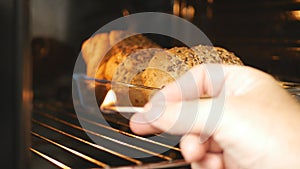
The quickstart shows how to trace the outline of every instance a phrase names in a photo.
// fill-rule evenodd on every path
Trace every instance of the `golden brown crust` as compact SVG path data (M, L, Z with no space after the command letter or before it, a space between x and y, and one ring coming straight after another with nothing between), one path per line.
M108 33L104 33L102 34L98 34L90 38L82 44L82 56L87 66L87 75L89 76L93 76L94 78L94 75L96 72L101 61L104 63L102 60L102 59L105 55L106 51L110 46L109 39L109 35Z
M218 54L222 60L222 64L227 64L231 65L229 64L239 65L243 65L243 63L240 58L236 56L233 52L230 52L223 48L217 47L214 48L217 50Z
M174 80L179 76L186 72L191 66L188 66L190 65L184 63L184 61L181 56L174 54L174 52L169 50L165 51L163 51L156 53L150 61L147 70L146 68L142 75L143 79L143 82L145 86L160 88L170 82Z
M217 47L198 45L190 49L185 47L175 47L170 49L163 52L156 53L151 60L147 69L143 73L143 81L145 86L160 88L168 83L173 81L182 75L194 66L204 63L211 63L230 64L234 64L241 65L243 64L240 59L231 52L229 52L223 48Z
M150 49L143 49L137 50L129 55L124 60L117 68L113 76L112 81L123 82L130 84L143 85L144 85L143 76L142 78L142 73L148 66L148 64L151 59L157 50L158 51L163 49L158 49L152 48ZM145 99L143 94L143 90L142 90L135 88L130 88L128 92L129 94L130 99L133 105L138 106L143 106L146 102L149 99ZM116 89L118 92L122 91L117 88Z
M142 35L136 35L132 36L133 34L129 32L123 31L119 31L115 30L108 33L103 33L97 34L93 36L84 42L82 46L82 56L84 60L87 65L87 74L88 76L104 78L111 80L117 66L131 53L139 49L153 48L158 48L159 46L144 36Z
M130 37L129 37L116 44L110 51L109 56L110 54L110 58L107 62L105 72L105 78L109 80L112 80L115 73L117 69L126 59L129 55L134 53L138 51L138 50L150 48L158 48L159 46L154 43L147 38L142 35L135 35ZM128 62L127 60L127 64L131 64ZM143 60L140 61L143 62ZM133 63L134 65L134 60Z
M176 47L169 49L162 49L156 44L144 36L140 35L130 36L130 33L121 31L113 31L109 33L97 35L86 41L83 45L83 57L88 66L87 75L94 75L98 78L146 86L159 88L173 81L194 66L204 63L209 63L232 64L243 65L242 61L233 53L219 47L206 46L202 45L195 46L191 48L183 47ZM128 89L126 90L119 88L114 89L121 95L128 98L123 104L128 104L129 100L134 106L143 106L148 100L153 93L153 91L146 90ZM102 57L102 61L99 67L98 61ZM110 48L111 48L107 53L103 53Z
M138 35L130 36L133 34L123 31L112 31L109 33L105 34L100 34L93 37L86 41L83 45L82 51L84 59L87 64L87 75L98 78L134 84L143 85L142 76L141 72L146 68L148 63L154 54L152 50L148 50L148 48L160 48L159 46L144 36L142 35ZM128 89L126 90L117 86L116 85L115 90L119 96L122 96L123 100L120 104L128 104L128 98L135 106L141 106L146 103L143 94L141 90L133 89ZM102 52L109 50L107 53ZM98 63L100 62L96 60L101 60L100 64ZM102 48L101 50L98 48Z

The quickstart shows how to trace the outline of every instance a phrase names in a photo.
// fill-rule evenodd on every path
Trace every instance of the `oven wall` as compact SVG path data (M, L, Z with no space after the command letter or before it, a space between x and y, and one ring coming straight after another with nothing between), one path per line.
M250 1L230 0L201 0L204 7L201 11L202 19L200 25L200 27L216 46L222 46L236 53L243 60L245 64L258 68L271 74L280 80L289 81L295 81L300 82L300 40L300 2L297 0L254 0Z
M300 66L297 64L300 60L300 45L299 41L300 37L299 31L300 27L299 17L300 9L300 3L296 0L257 0L244 2L239 0L168 0L164 1L156 0L146 0L142 2L138 0L126 0L122 1L116 0L105 1L93 0L31 0L31 11L32 29L33 37L46 38L52 42L56 43L55 47L60 46L65 51L70 51L62 56L58 56L61 51L49 58L55 60L64 57L67 62L63 64L72 67L79 52L82 42L86 39L102 26L117 18L121 17L124 9L131 13L153 11L169 13L173 13L173 4L176 2L182 6L181 11L186 7L193 7L195 11L194 17L190 20L204 32L216 46L221 46L236 53L248 65L255 67L272 74L279 79L289 81L300 81L297 76L300 72ZM44 62L38 62L41 68L47 68L48 59L44 59ZM64 71L57 70L59 73Z
M31 61L29 53L28 8L28 0L0 0L0 21L1 25L0 30L0 49L1 53L0 62L1 79L0 88L1 98L0 105L1 109L0 126L0 132L1 136L0 140L1 150L0 157L1 161L0 164L1 168L15 169L24 168L29 168L30 157L29 154L30 123L31 101L32 96L31 87Z

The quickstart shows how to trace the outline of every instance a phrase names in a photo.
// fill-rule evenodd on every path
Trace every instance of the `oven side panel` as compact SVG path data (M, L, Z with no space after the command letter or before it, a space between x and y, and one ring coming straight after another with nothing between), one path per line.
M31 87L31 61L29 51L28 5L28 0L0 0L0 24L1 22L0 31L0 70L1 76L0 89L1 93L0 110L0 126L1 137L0 141L2 148L2 153L0 153L1 164L1 168L29 168L30 159L29 154L30 133L31 101L32 96Z

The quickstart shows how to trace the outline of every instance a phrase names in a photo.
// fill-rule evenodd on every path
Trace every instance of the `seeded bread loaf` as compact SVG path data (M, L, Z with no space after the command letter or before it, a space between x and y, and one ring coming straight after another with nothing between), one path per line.
M87 65L87 75L91 77L95 77L99 79L104 79L132 84L143 85L141 73L146 68L148 63L154 54L154 51L160 47L149 39L142 35L132 35L131 33L123 31L110 31L112 32L98 34L92 37L83 43L82 50L82 56ZM127 105L131 102L135 105L143 105L147 102L144 98L143 91L137 89L127 88L124 86L113 85L113 89L117 94L120 101L118 104ZM96 95L99 100L103 100L103 95L97 92L103 92L102 88L96 88Z
M157 51L163 51L163 49L155 48L150 48L148 49L142 49L132 53L128 55L126 59L124 59L122 63L120 63L112 76L112 81L121 82L123 82L129 84L140 85L144 85L143 73L148 66L148 64ZM136 106L142 106L148 101L146 94L145 96L146 89L136 88L127 88L123 86L114 85L114 91L118 93L120 98L120 93L122 96L122 100L123 101L118 104L128 105L132 104Z
M165 85L171 82L183 74L188 70L194 66L204 63L214 63L227 64L231 64L244 65L241 61L235 54L224 49L219 47L216 47L199 45L190 49L185 47L175 47L171 49L167 50L163 52L156 53L150 61L147 69L143 73L142 78L143 76L143 82L145 86L160 88Z
M147 53L143 52L144 53L142 54L146 56L139 56L141 54L133 54L139 50L151 48L159 48L159 46L144 36L142 35L134 35L123 40L119 43L112 47L108 54L109 58L106 64L105 74L104 77L109 80L110 80L114 77L112 77L115 73L119 65L123 63L125 59L129 58L129 55L132 54L132 57L136 57L138 59L139 57L139 60L135 61L134 59L130 59L133 61L131 64L136 65L141 64L145 61L142 60L145 59L149 58ZM127 67L128 67L130 63L127 62Z
M128 33L120 31L114 31L107 34L100 35L89 41L89 45L85 44L85 52L82 52L87 63L88 68L92 69L96 69L95 77L114 81L159 88L173 81L194 66L204 63L209 63L232 64L243 65L240 59L233 53L219 47L216 47L200 45L190 48L184 47L176 47L169 49L163 49L153 42L142 35L131 36L123 40L112 47L112 44L129 35ZM123 86L115 86L114 90L119 94L121 101L119 104L139 106L143 106L147 102L154 91L142 89L127 88ZM111 48L108 53L104 56L101 63L96 68L95 63L99 55L94 53L98 51L102 55L101 50L96 49L101 46ZM90 49L86 46L91 46Z
M96 77L102 79L112 80L112 76L115 72L119 64L123 62L124 59L128 57L128 55L140 49L155 48L160 48L159 46L144 36L142 35L134 35L130 32L122 31L115 30L108 33L102 33L94 35L83 43L81 53L82 51L82 56L87 66L87 75L92 77Z
M183 47L176 47L169 49L146 49L135 52L127 56L127 57L118 67L113 76L113 81L117 81L132 84L142 85L150 87L160 88L178 78L194 66L204 63L236 64L241 65L243 64L239 58L232 53L222 48L209 46L199 45L191 48ZM142 89L128 89L116 88L119 94L123 92L123 104L131 104L135 106L142 106L148 101L152 94L157 91Z

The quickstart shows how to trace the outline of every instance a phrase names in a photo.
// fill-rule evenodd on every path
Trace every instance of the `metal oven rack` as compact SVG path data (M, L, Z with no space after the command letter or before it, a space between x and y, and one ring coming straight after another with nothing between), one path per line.
M121 168L176 168L185 169L190 168L189 164L184 161L181 155L178 146L172 146L168 145L168 140L175 136L160 135L159 139L154 140L149 137L143 137L133 134L130 130L128 124L128 120L117 114L109 114L105 115L105 120L109 122L109 125L102 124L95 121L95 117L92 113L87 116L81 116L75 113L72 104L58 101L35 101L34 105L32 121L32 148L31 146L33 168ZM280 82L280 85L300 101L300 83ZM122 146L131 150L152 155L148 158L134 158L124 155L124 152L113 148ZM148 147L133 144L125 140L118 140L113 136L116 132L148 144ZM167 152L160 154L151 149L153 146L170 148ZM90 140L86 133L92 134L100 139L103 144L99 145ZM92 126L93 129L99 129L96 131L87 129L83 129L79 123L78 119ZM114 147L107 147L108 143L114 143Z
M288 82L280 82L279 84L286 90L294 97L299 101L300 101L300 83Z
M115 114L105 116L105 120L109 122L110 126L98 123L93 120L95 118L93 114L89 114L89 118L77 116L74 112L73 105L55 101L45 103L41 103L35 102L32 120L32 146L30 149L32 153L33 168L117 168L121 168L125 166L136 168L182 168L180 169L190 168L188 164L183 160L178 147L167 145L169 137L161 135L159 140L155 140L145 137L135 135L130 131L127 120ZM161 146L168 147L170 150L162 154L157 153L146 147L142 147L123 140L116 140L113 136L116 132L136 139L142 142L147 142L150 146ZM152 157L138 159L127 156L122 152L114 148L120 146L142 153L150 154ZM94 131L82 128L78 121L79 118L88 124L99 129L98 131ZM85 134L87 133L97 136L104 145L97 145ZM107 142L113 142L115 146L109 148ZM102 134L100 131L104 131Z

